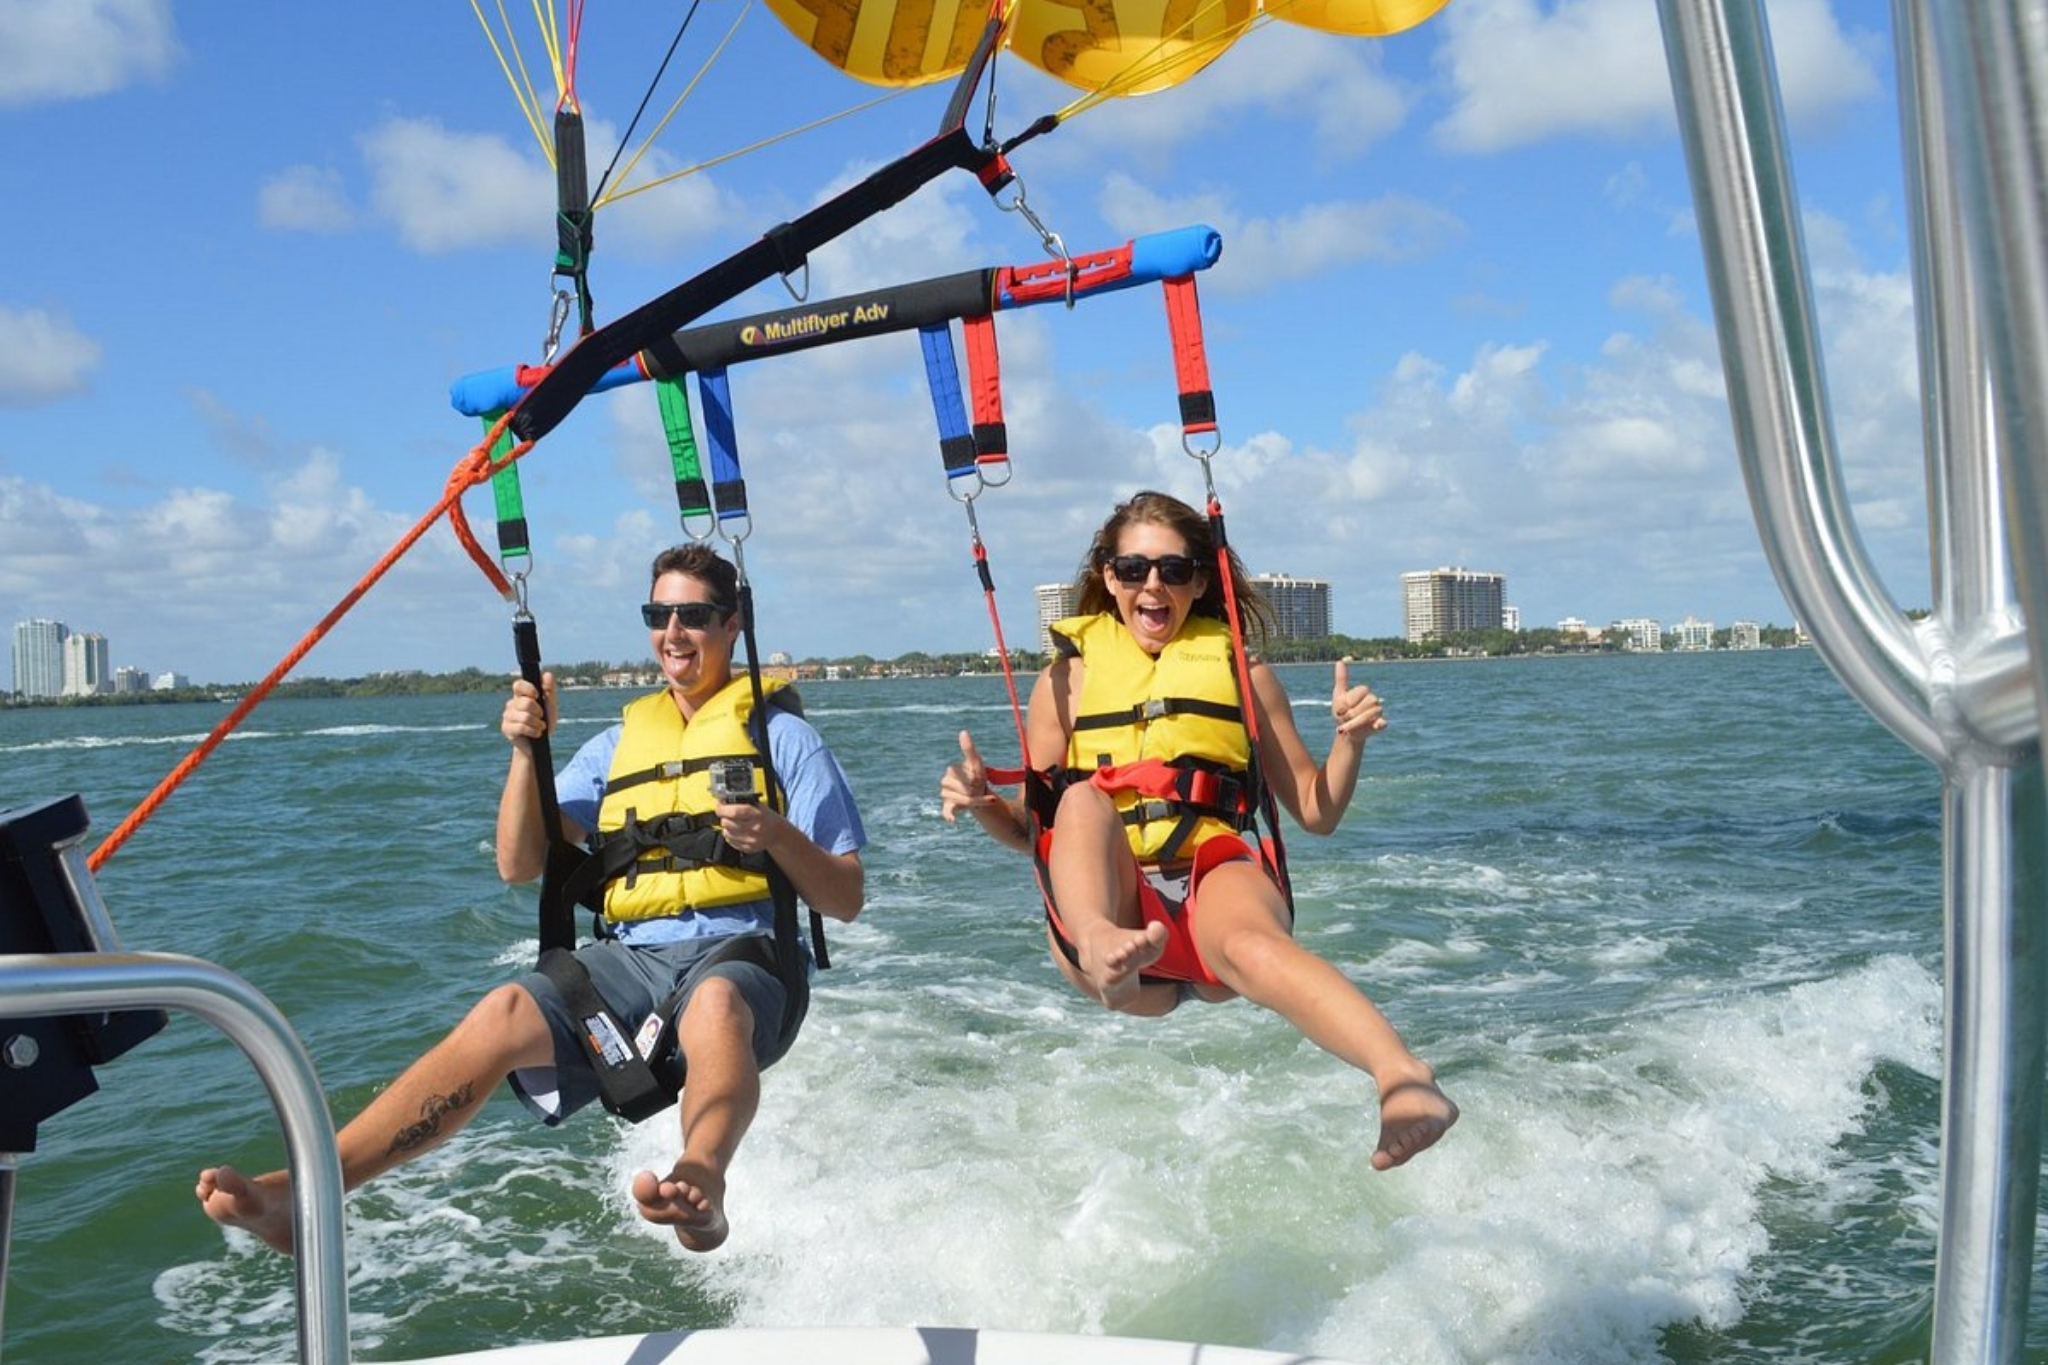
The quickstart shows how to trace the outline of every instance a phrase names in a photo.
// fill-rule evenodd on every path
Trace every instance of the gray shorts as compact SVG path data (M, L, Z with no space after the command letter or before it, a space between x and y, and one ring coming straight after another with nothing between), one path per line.
M796 1031L783 1038L782 1023L787 992L781 979L757 963L741 959L706 964L705 959L731 941L730 935L654 945L630 945L614 940L597 940L576 950L576 958L585 968L597 993L629 1030L635 1030L673 999L669 1022L679 1019L700 982L715 975L735 983L753 1016L752 1048L757 1065L764 1070L783 1056ZM554 1066L515 1070L507 1079L516 1097L542 1122L554 1125L600 1097L598 1076L581 1040L581 1028L554 982L536 970L517 982L540 1007L553 1037Z

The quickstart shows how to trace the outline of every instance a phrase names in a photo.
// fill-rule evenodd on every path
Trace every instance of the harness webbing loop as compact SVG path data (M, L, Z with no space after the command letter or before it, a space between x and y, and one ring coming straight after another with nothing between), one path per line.
M657 396L670 456L681 528L694 542L706 539L717 524L710 489L703 476L701 458L692 420L687 392L682 379L663 379L656 381ZM692 518L703 518L703 530L692 529Z
M976 464L985 488L1006 484L1010 476L1006 426L1003 415L1000 379L1000 361L993 315L986 313L963 318L963 335L966 346Z
M1215 403L1208 372L1195 279L1191 273L1164 281L1162 286L1166 303L1179 392L1179 402L1184 438L1199 433L1214 433L1217 428Z
M948 482L978 474L974 438L969 429L949 322L939 321L918 328L930 396L938 429L941 458Z
M751 530L744 479L741 472L728 371L723 366L698 373L698 397L702 407L703 446L710 456L713 495L720 534L737 545ZM740 526L729 530L725 523L739 520Z

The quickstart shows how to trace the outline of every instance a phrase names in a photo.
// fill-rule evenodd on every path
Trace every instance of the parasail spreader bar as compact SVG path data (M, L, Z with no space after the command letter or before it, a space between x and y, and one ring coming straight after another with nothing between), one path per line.
M984 268L673 332L648 342L636 354L622 357L585 386L593 392L867 336L922 328L937 323L1048 302L1080 298L1173 279L1207 269L1220 258L1221 237L1212 227L1196 225L1133 238L1118 248L1026 266ZM514 431L532 396L545 393L561 370L610 327L587 339L555 366L508 366L467 375L451 386L451 403L472 417L515 408Z

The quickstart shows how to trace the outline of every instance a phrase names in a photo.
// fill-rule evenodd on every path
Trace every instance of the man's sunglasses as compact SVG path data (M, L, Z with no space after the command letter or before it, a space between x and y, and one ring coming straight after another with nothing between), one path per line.
M1182 586L1191 582L1196 572L1205 567L1202 561L1183 555L1169 555L1156 557L1128 554L1111 557L1107 565L1121 584L1132 587L1144 586L1153 568L1157 568L1162 583L1168 586Z
M701 630L707 628L726 615L728 610L719 602L649 603L642 604L641 614L646 626L653 630L665 629L672 617L686 630Z

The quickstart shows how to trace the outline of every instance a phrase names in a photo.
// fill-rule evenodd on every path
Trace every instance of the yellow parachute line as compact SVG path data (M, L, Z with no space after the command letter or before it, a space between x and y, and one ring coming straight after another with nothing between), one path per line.
M526 121L545 158L552 168L554 161L554 151L546 113L528 72L510 20L504 9L503 0L497 0L498 17L503 30L503 43L485 14L480 0L471 0L472 9Z
M888 102L911 92L909 88L891 90L865 102L744 146L635 186L607 192L593 209L658 187L762 149Z
M553 5L546 0L532 0L532 7L547 53L550 69L555 81L558 103L567 102L569 109L576 111L572 72L568 71L558 18Z
M752 9L752 0L746 0L726 32L658 122L649 132L618 173L619 182L624 182L678 112L737 34L740 26ZM593 210L621 196L605 192L593 206Z

